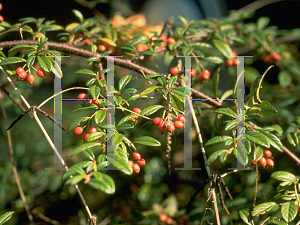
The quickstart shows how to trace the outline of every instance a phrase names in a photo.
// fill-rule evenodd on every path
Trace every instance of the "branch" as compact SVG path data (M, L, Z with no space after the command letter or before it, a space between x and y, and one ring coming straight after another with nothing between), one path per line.
M283 1L287 1L285 0L260 0L253 2L245 6L238 10L240 12L244 12L255 11L265 6L278 2Z

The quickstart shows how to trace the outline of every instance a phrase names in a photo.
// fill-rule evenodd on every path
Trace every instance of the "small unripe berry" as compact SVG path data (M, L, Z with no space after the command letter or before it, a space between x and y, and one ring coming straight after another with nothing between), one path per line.
M268 157L268 158L272 156L272 152L269 150L267 150L264 152L266 157Z
M191 68L190 74L191 72L191 77L194 77L196 74L196 70L192 69Z
M138 160L138 164L142 166L146 165L145 164L145 159L142 158Z
M171 37L167 39L168 44L172 44L176 42L174 38Z
M81 127L76 127L74 130L74 134L77 135L81 135L83 132L83 128Z
M141 157L140 153L136 152L133 152L133 156L134 160L139 160Z
M27 82L31 84L35 82L35 78L33 74L28 74L27 77Z
M172 67L174 68L171 68L170 72L173 76L174 75L178 74L179 70L177 67Z
M79 99L84 99L88 96L84 93L80 93L78 96Z
M24 71L24 68L20 67L19 66L16 70L16 73L19 74Z
M133 171L133 172L138 173L140 172L140 167L137 163L133 163L132 167Z
M210 72L206 69L204 69L202 73L203 80L204 79L209 79L210 75Z
M259 161L259 164L262 166L266 166L267 162L267 160L263 157L261 157Z
M271 159L267 159L266 162L267 165L271 167L275 166L274 165L274 161Z
M41 70L37 70L36 72L37 76L42 77L44 77L44 72Z
M98 48L100 52L102 52L106 51L106 49L105 45L99 45Z
M162 41L163 42L165 42L167 38L166 37L165 35L161 35L160 38Z
M180 122L185 123L186 120L184 115L180 115L177 117L177 121L182 121Z
M89 132L90 133L96 133L97 132L97 128L95 127L90 127Z
M158 117L156 117L155 119L154 117L153 123L154 125L159 126L162 122L162 118Z
M179 129L183 127L183 123L180 121L175 121L174 124L175 128L179 128Z
M161 214L159 215L159 219L161 222L165 222L167 219L168 218L166 214Z

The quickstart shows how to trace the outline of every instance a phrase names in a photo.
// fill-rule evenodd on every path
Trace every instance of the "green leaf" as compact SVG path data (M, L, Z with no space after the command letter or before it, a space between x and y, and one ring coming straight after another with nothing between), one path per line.
M50 72L52 68L52 64L50 59L48 57L44 56L39 56L38 54L37 58L40 66L44 71L49 72Z
M83 14L82 16L81 12L77 11L79 10L73 9L72 11L79 20L81 24L82 23L84 22Z
M236 119L237 119L237 116L236 111L235 113L232 109L226 108L219 108L221 109L217 109L215 112L215 113L227 115Z
M98 139L105 135L105 133L103 132L94 132L96 133L92 133L88 135L85 141L88 143Z
M271 145L275 148L281 152L283 152L283 146L279 138L273 134L272 134L268 132L261 131L268 139Z
M121 104L123 99L122 98L121 96L114 96L114 100L116 105L120 105Z
M3 59L0 63L0 66L12 64L22 62L26 62L26 60L22 58L16 57L11 57Z
M224 63L223 59L220 58L216 56L212 56L208 57L205 57L203 60L203 61L208 62L219 64Z
M162 86L166 84L166 79L163 77L158 77L157 80L160 84L161 86L162 84Z
M112 40L107 38L101 38L100 40L107 43L112 46L115 47L116 47L116 43Z
M160 109L164 107L161 105L152 105L154 106L150 106L145 108L141 111L141 115L143 115L147 116L151 115Z
M297 214L298 210L297 211L297 206L294 201L290 201L285 203L281 206L281 214L283 218L286 222L290 222L294 220Z
M30 67L34 64L35 60L35 57L36 59L35 55L30 55L32 56L29 56L26 63L28 68L32 68Z
M138 115L134 114L129 114L131 115L128 115L121 119L117 125L118 128L121 124L122 124L130 120L131 119L136 117Z
M226 141L227 140L232 139L232 137L228 136L217 136L212 138L204 145L206 146L215 144Z
M88 184L97 189L99 189L108 194L113 194L115 191L115 184L112 178L108 175L103 173L97 172L96 172L92 175L96 178L92 178L90 182Z
M135 53L136 49L137 48L133 47L135 46L129 43L125 43L127 44L124 44L119 48L123 50L134 51Z
M256 150L255 148L253 155L254 153L253 161L254 159L254 163L255 162L259 161L261 157L262 157L264 152L263 153L263 149L259 146L256 146Z
M225 131L230 130L236 127L237 126L237 122L235 121L226 121L227 123L225 127Z
M108 158L109 162L114 163L115 168L121 169L120 170L124 173L130 175L131 175L133 171L131 166L129 165L128 160L123 159L125 158L118 157L118 153L117 155L116 153L115 160L109 157ZM118 149L120 149L119 147Z
M133 88L127 88L123 90L122 93L123 94L133 94L137 92L137 89Z
M232 51L229 45L226 43L222 41L218 40L213 40L213 43L218 50L227 58L230 58L228 57L232 56Z
M257 22L257 27L259 30L263 30L269 23L270 22L270 18L266 17L260 17Z
M100 62L100 58L98 57L89 57L86 61L87 63L94 62Z
M118 84L119 90L121 93L123 89L128 83L132 78L132 77L131 75L127 75L123 77L120 79L120 80Z
M277 205L275 202L266 202L261 204L260 204L255 207L254 208L252 212L251 213L251 214L253 217L261 215L272 209L273 207Z
M262 100L261 107L261 113L264 117L269 118L275 114L277 113L277 111L268 101L264 100L263 102Z
M149 50L145 50L138 53L144 55L156 56L158 54L156 52Z
M205 42L197 42L199 41L191 43L191 46L200 47L207 48L211 48L213 47L209 44Z
M185 26L189 23L188 22L184 17L180 16L178 16L178 17Z
M94 99L98 99L98 98L100 94L100 88L98 86L94 86L90 88L90 93L93 98Z
M85 150L86 149L87 149L98 146L102 146L102 143L94 142L89 142L91 143L86 143L79 146L71 153L71 157Z
M14 211L9 211L11 212L7 212L0 216L0 225L4 224L4 223L10 219L14 213Z
M168 87L171 88L173 87L174 82L178 81L177 80L177 76L172 76L168 81Z
M182 107L181 103L181 100L179 96L175 94L172 93L170 96L171 106L176 109L181 110L181 105ZM184 100L184 96L183 98L182 96L183 100L182 103Z
M74 73L77 74L86 74L96 76L96 73L90 70L86 69L80 69L82 70L78 70Z
M284 88L288 87L292 81L293 78L292 77L288 71L283 70L279 72L278 76L278 80L281 87Z
M297 135L294 134L296 133L288 133L287 135L287 139L290 144L294 146L297 146L297 144L299 141Z
M92 78L90 79L86 82L86 86L89 86L95 83L97 79L96 78Z
M228 154L227 150L219 150L210 155L207 161L207 165L206 166L210 165L213 161L214 161L222 154L226 152L226 154Z
M193 52L193 48L187 47L183 47L182 52L184 56L188 56Z
M270 147L270 145L268 141L268 138L263 134L259 132L250 131L246 131L245 135L247 139L251 142L261 145L268 148Z
M221 68L220 67L214 72L212 84L212 89L215 96L217 96L219 82L220 70Z
M97 110L99 111L95 114L94 119L96 124L99 124L100 123L105 119L106 115L106 111L102 110Z
M133 143L138 144L150 146L161 146L161 143L155 139L151 137L147 136L143 136L143 137L136 138L133 142Z
M122 130L127 129L131 129L135 126L131 124L123 124L119 126L118 125L118 130L121 130L124 129Z
M240 210L239 213L240 216L243 221L248 225L252 225L253 224L249 222L249 220L250 218L252 222L252 218L250 216L249 212L248 212L245 210Z
M71 130L78 126L80 123L85 121L91 118L89 117L80 117L72 121L68 127L66 132L69 133L70 131Z
M296 176L291 173L284 171L276 171L278 172L273 172L271 175L271 177L280 181L285 181L279 185L283 186L290 185L296 182L297 182L297 180Z
M157 77L162 77L162 75L160 74L149 74L151 75L147 75L145 79L149 79Z
M152 86L146 89L141 93L140 92L140 96L146 95L157 89L163 88L160 86Z
M81 181L84 177L86 175L82 174L84 175L77 175L71 178L71 184L74 185Z

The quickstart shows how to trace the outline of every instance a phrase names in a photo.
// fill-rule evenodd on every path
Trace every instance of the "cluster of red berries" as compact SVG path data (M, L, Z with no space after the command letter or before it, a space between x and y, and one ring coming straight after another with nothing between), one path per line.
M87 103L93 103L97 105L101 102L100 101L99 99L92 99L94 100L91 99L87 101L89 102ZM77 96L79 97L77 98L82 100L86 98L88 96L84 93L81 93Z
M260 160L258 161L260 165L264 167L267 166L273 167L274 166L274 162L271 158L272 156L272 152L270 150L266 150L264 153L264 156L260 158ZM252 159L252 164L255 165L256 165L256 161L255 163Z
M140 166L144 166L145 164L145 159L141 158L141 157L140 153L136 152L133 152L133 159L137 161L137 163L135 163L131 160L128 160L129 165L132 167L133 172L138 173L140 172Z
M172 44L176 43L175 39L172 37L167 38L165 35L161 35L160 38L162 42L168 41L167 42L168 44Z
M27 82L31 84L35 82L35 78L33 74L31 74L31 73L27 75L27 72L23 69L25 68L19 67L16 70L16 72L18 75L19 80L22 81L26 79L27 79ZM36 70L36 72L37 76L42 77L44 77L45 76L43 71L41 70Z
M89 134L98 132L96 127L90 127L89 132L85 133L83 133L83 127L79 126L74 129L74 134L78 136L82 134L82 140L85 141L86 139L89 135Z
M165 214L161 214L159 215L159 219L161 222L165 222L167 224L172 224L173 220L172 222L172 218L169 217Z
M232 52L232 55L235 57L231 60L232 59L227 59L227 61L226 61L228 66L235 66L240 63L239 62L239 61L236 56L237 56L236 52Z
M199 83L200 81L200 83L203 82L205 80L209 79L210 75L210 73L207 69L203 69L202 74L198 75L197 79Z
M1 22L5 20L4 19L2 15L0 15L0 20ZM1 11L3 7L2 6L1 2L0 4L0 11Z
M134 113L140 114L141 113L141 109L139 108L133 108L132 112L133 110L133 112L130 113L132 114L136 114ZM131 122L135 122L138 118L138 116L134 117L136 118L131 118L130 120Z
M179 129L183 127L183 125L185 122L186 121L185 116L181 115L180 114L177 118L177 120L173 123L170 121L165 121L163 124L163 119L160 117L158 117L154 118L153 123L154 125L158 126L158 131L161 133L165 133L166 131L173 132L175 131L175 128L179 128Z
M282 59L281 55L280 55L276 53L271 53L271 54L264 56L263 61L267 63L272 63L277 61L281 61L281 57Z

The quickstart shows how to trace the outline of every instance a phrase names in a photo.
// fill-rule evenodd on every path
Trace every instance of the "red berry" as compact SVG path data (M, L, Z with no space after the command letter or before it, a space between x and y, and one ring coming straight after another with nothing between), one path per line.
M158 117L156 117L155 119L154 117L153 123L154 125L159 126L162 122L162 118Z
M89 133L85 133L82 135L82 139L84 142L89 135Z
M137 51L143 51L143 46L141 45L136 45L135 47Z
M16 73L19 74L24 71L24 68L20 67L19 66L16 70Z
M168 44L171 44L176 42L174 38L171 37L167 39Z
M145 164L145 159L142 158L138 160L138 164L142 166L146 165Z
M88 96L84 93L82 93L78 95L78 98L80 99L84 99Z
M232 56L237 56L236 52L232 51Z
M132 160L128 160L128 164L130 165L131 168L133 165L133 161Z
M174 75L178 74L179 70L177 67L172 67L174 68L171 68L170 72L173 76Z
M201 73L199 76L198 74L197 81L200 83L202 83L204 79L203 78Z
M167 218L166 221L167 224L172 224L172 218Z
M168 218L166 214L161 214L159 215L159 219L161 222L165 222L167 219Z
M96 133L97 132L97 128L95 127L90 127L89 132L90 133Z
M177 117L177 121L182 121L180 122L185 123L186 120L184 115L180 115Z
M169 121L165 121L164 125L167 129L167 130L171 132L175 131L175 127L173 123Z
M135 122L136 120L136 118L131 118L130 120L131 122Z
M100 52L102 52L106 51L106 46L102 45L99 45L98 48Z
M191 68L190 74L191 72L191 77L194 77L196 74L196 70L192 69Z
M279 61L280 61L282 57L280 57L282 56L276 53L272 53L271 55L274 60Z
M132 111L138 114L140 114L141 113L141 109L139 108L133 108L133 110Z
M137 163L133 163L132 168L135 173L139 173L140 171L140 167Z
M228 58L226 62L228 66L233 66L234 63L233 60L229 59Z
M274 165L274 161L271 159L267 159L266 162L267 165L271 167L275 166Z
M0 14L0 20L1 22L4 21L3 15L2 17Z
M83 132L83 128L81 127L76 127L74 130L74 134L77 135L81 135Z
M168 129L169 132L174 132L175 131L175 127L173 123Z
M35 78L33 74L28 74L27 77L27 82L31 84L35 82Z
M133 152L133 156L134 160L139 160L141 157L140 153L136 152Z
M97 99L93 99L92 102L93 103L97 105L101 102Z
M175 121L174 124L175 128L182 128L183 127L183 123L180 121Z
M41 70L37 70L36 72L37 76L42 77L44 77L44 72Z
M26 80L24 79L28 76L27 75L26 71L23 71L18 74L20 80Z
M162 41L163 42L165 42L167 38L166 37L165 35L161 35L160 38Z
M1 11L3 7L1 3L0 5L0 9Z
M91 43L92 42L88 39L86 39L84 40L85 44L90 45Z
M253 164L251 165L256 165L256 161L255 163L253 159L251 163Z
M266 166L267 162L267 160L263 157L261 157L259 161L259 164L262 166Z
M163 124L160 124L158 127L158 131L161 133L165 133L167 129Z
M267 150L264 152L266 157L268 157L268 158L272 156L272 152L269 150Z
M233 64L236 65L238 65L240 63L239 59L235 58L233 60Z
M210 75L210 72L206 69L205 68L202 72L202 75L203 79L209 79Z

